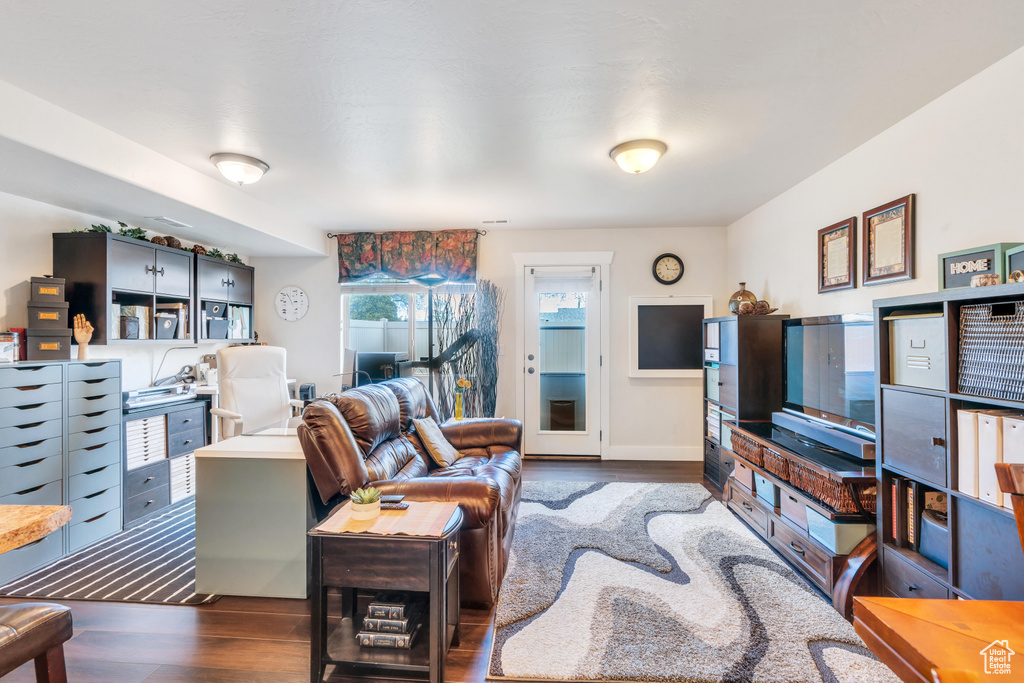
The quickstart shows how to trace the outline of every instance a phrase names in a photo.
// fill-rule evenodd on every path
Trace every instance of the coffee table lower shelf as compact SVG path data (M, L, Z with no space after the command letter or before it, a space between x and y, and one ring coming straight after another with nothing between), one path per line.
M429 639L430 619L425 619L410 649L373 648L360 646L355 638L365 614L358 614L354 619L346 617L338 623L328 637L325 665L334 665L332 676L352 676L367 675L372 669L372 676L387 677L388 670L392 670L398 677L408 680L421 677L409 675L421 672L423 681L429 679L430 662ZM444 647L447 651L455 634L455 625L448 624Z

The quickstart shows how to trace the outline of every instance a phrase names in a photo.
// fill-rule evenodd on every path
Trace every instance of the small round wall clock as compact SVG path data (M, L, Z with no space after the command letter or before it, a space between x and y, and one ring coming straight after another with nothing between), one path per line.
M279 316L284 320L290 322L298 321L304 317L308 311L309 303L307 295L301 288L294 286L286 286L280 290L275 299L275 308Z
M653 263L652 270L653 276L659 283L667 285L674 284L680 280L684 272L684 265L680 257L671 253L665 253L656 257Z

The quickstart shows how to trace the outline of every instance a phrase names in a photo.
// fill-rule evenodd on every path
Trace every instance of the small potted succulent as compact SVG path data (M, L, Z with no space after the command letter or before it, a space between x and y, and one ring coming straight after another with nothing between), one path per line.
M380 502L381 492L375 487L355 489L351 494L352 519L362 521L367 521L375 519L380 515Z

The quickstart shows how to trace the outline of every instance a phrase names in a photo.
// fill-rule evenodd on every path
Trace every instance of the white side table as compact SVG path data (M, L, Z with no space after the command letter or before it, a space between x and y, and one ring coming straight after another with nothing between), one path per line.
M196 512L196 592L228 595L297 598L308 598L307 558L308 550L307 531L315 521L308 504L306 462L294 430L278 430L272 435L237 436L195 451L197 475Z

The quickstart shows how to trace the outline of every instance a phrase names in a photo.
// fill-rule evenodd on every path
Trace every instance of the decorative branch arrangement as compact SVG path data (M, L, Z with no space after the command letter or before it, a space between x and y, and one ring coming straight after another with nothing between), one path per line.
M149 238L145 229L128 226L125 222L118 221L119 229L117 234L142 241L186 251L190 251L197 255L205 255L238 264L244 264L236 253L224 254L219 249L213 248L208 250L205 246L196 243L191 247L184 246L178 238L171 236L156 236ZM114 233L113 228L104 224L92 224L88 231L76 230L72 232L99 232Z

